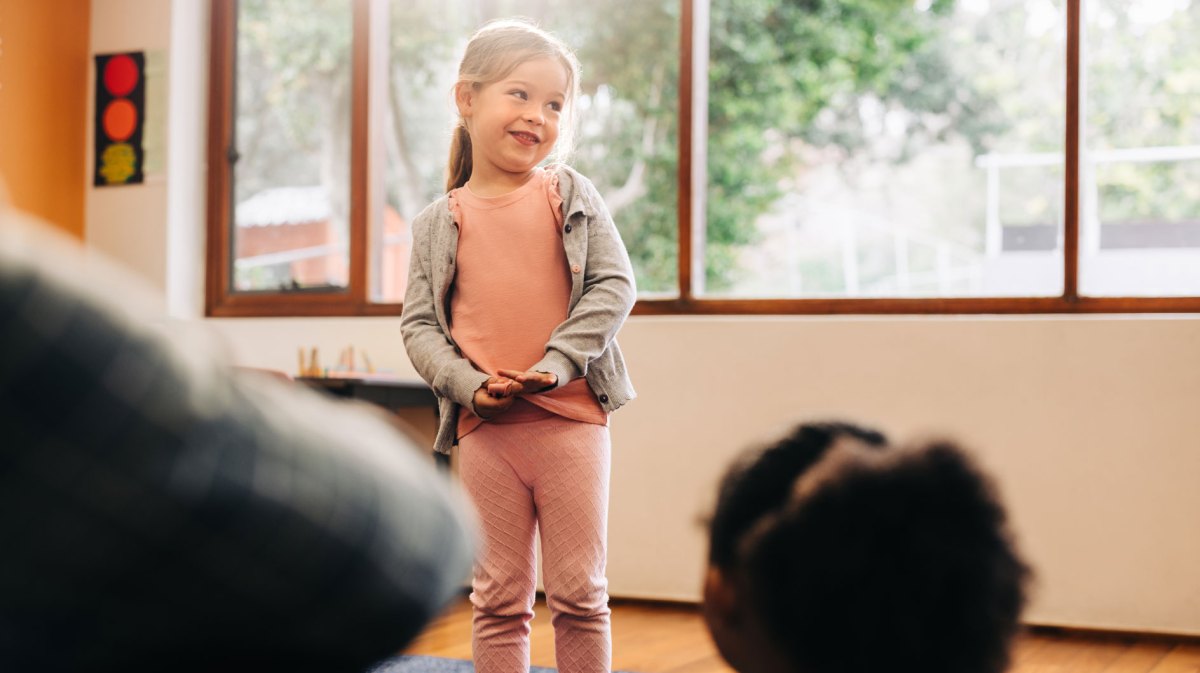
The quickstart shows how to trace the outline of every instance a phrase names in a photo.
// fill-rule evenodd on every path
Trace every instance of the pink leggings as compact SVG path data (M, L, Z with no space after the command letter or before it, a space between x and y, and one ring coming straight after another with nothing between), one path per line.
M611 664L610 614L605 574L607 513L611 446L607 427L579 422L546 413L536 420L519 423L486 423L459 440L459 470L463 482L479 512L484 543L482 553L474 568L471 599L474 609L472 649L478 673L526 673L529 669L529 636L536 585L535 536L540 526L543 557L544 586L555 634L556 665L562 673L609 673Z

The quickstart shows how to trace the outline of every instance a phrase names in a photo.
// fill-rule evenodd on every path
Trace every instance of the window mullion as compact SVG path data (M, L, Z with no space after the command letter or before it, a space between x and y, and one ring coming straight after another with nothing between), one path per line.
M368 196L368 121L369 117L368 90L370 71L370 3L366 0L355 0L353 11L351 122L350 181L350 249L349 300L353 305L360 306L368 302L367 230L369 221Z
M231 288L232 251L231 246L232 199L231 188L232 166L228 152L232 145L233 89L235 18L236 9L231 0L214 0L211 7L211 23L208 152L206 281L205 304L206 314L212 315L216 308L224 304Z
M681 0L679 86L679 138L677 179L678 183L677 207L678 219L678 281L679 301L689 302L693 295L693 271L697 266L693 258L696 253L693 243L693 236L697 229L693 194L704 191L704 183L695 184L693 140L694 121L695 57L694 5L698 0Z
M1063 298L1070 303L1079 299L1078 283L1079 261L1080 207L1079 198L1081 110L1080 100L1081 90L1081 0L1066 0L1067 22L1066 65L1066 132L1064 150L1064 203L1063 238L1064 272Z

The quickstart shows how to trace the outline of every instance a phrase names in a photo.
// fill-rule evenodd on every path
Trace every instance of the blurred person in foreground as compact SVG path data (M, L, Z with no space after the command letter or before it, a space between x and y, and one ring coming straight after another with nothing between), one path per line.
M475 534L469 506L411 441L374 408L332 400L266 377L235 373L195 332L169 339L152 326L166 322L143 309L146 291L108 264L42 225L8 208L0 203L0 671L360 671L400 650L460 587L470 567Z
M880 673L1000 673L1007 668L1011 643L1024 601L1028 570L1014 549L1002 507L989 481L957 446L945 441L895 448L878 432L847 423L804 424L765 449L748 452L726 472L710 527L710 548L704 592L704 616L722 656L741 673Z

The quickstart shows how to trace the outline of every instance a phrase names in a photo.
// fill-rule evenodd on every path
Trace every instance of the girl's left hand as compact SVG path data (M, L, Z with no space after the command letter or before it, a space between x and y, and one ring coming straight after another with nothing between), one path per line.
M554 387L558 381L556 374L534 371L506 370L501 369L497 371L497 375L511 379L519 383L523 393L536 393Z

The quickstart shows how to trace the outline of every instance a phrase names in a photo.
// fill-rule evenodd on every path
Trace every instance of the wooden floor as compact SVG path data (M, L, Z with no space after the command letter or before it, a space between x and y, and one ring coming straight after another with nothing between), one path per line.
M727 673L731 671L719 657L704 628L702 620L695 606L613 601L613 670L641 673ZM1032 633L1021 636L1017 644L1011 673L1200 673L1200 645L1126 636L1091 636ZM463 599L455 603L418 638L406 653L461 659L471 659L471 615L469 602ZM553 636L547 609L540 600L536 607L531 640L531 663L536 666L554 667Z

